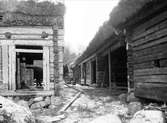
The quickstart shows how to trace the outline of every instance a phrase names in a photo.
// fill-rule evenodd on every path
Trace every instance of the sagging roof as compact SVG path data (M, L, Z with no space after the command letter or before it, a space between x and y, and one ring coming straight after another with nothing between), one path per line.
M120 0L120 1L116 7L114 8L110 14L110 19L102 25L99 29L99 30L90 43L87 48L80 57L76 60L75 64L79 64L80 63L85 59L94 54L102 45L105 41L113 35L118 33L117 30L118 26L125 23L133 16L138 12L145 6L149 3L159 2L163 0ZM110 41L112 41L111 39ZM115 41L114 39L113 41Z

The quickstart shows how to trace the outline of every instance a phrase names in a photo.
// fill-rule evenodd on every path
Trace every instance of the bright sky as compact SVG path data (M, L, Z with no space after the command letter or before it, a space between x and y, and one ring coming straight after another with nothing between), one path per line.
M83 52L98 30L98 29L103 23L105 21L109 19L109 15L113 8L113 7L117 5L119 0L65 0L66 9L65 20L65 45L70 47L70 50L78 54Z

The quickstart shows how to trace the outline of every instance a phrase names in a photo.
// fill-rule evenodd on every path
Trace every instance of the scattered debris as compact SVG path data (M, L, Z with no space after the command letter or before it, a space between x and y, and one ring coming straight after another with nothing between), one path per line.
M66 117L63 113L62 115L54 116L40 116L36 118L36 123L51 123L62 120L63 119Z
M79 99L79 97L81 94L81 92L78 92L71 100L71 101L64 106L60 111L61 112L63 112L67 110L74 102L78 97Z

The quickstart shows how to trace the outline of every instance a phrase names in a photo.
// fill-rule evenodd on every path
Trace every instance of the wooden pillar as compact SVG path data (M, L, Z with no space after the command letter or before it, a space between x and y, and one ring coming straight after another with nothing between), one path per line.
M63 81L63 58L64 54L63 56L64 48L64 29L59 29L58 32L58 37L57 35L58 41L58 63L59 67L58 65L59 69L59 80L60 82Z
M50 81L49 66L49 47L48 46L44 46L43 49L43 78L44 86L44 90L49 90L50 88Z
M90 76L90 85L92 82L92 71L93 73L92 68L92 61L90 59L89 63L89 67L90 73L89 72Z
M128 88L128 92L131 92L134 88L133 73L133 62L132 64L133 56L133 50L131 44L130 46L131 40L131 33L132 35L131 31L128 31L126 35L126 41L125 39L126 45L127 59L127 80Z
M83 74L84 70L83 72L83 63L81 63L81 68L80 66L81 70L81 84L83 84L83 76L84 78Z
M17 58L17 80L16 78L17 84L16 86L19 90L21 87L21 83L20 79L21 81L20 74L20 58ZM18 54L19 54L19 53L18 52Z
M60 56L59 51L60 51L59 48L59 43L58 45L59 41L57 40L61 39L61 41L63 40L64 30L64 23L63 19L65 19L61 16L57 16L59 17L56 17L53 23L53 39L54 55L54 84L55 96L58 91L59 90L55 88L58 88L59 85L57 84L59 83L61 78L63 78L63 77L60 72L61 71L63 72L63 62L60 63L59 61L60 57L59 54ZM62 52L64 48L62 46L61 48ZM61 68L62 70L60 70Z
M3 71L2 69L3 73L3 83L8 84L8 77L9 79L8 74L9 74L8 71L8 59L9 61L8 56L8 46L6 45L2 45L2 67Z
M16 59L15 46L14 45L10 45L9 48L9 90L16 90L15 73L16 71Z
M95 80L97 85L98 81L98 59L97 55L95 59L96 61L95 60L96 66L96 73L95 71L96 75L94 76L96 76L96 80Z
M111 81L111 53L109 49L108 54L108 62L109 74L109 88L111 89L112 86Z

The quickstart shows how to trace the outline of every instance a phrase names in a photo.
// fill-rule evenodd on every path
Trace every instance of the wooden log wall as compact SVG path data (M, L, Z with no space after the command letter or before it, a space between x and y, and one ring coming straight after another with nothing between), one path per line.
M3 72L2 68L3 70L2 63L2 46L0 46L0 83L3 83L3 75L2 70Z
M13 82L11 81L16 79L10 79L11 71L11 65L8 64L11 63L9 56L11 56L9 53L13 52L15 50L19 51L19 52L23 50L21 49L15 49L15 46L18 45L27 46L31 45L36 46L41 46L46 49L46 47L48 47L48 51L50 51L50 54L46 55L48 60L49 60L50 68L48 67L50 71L47 75L47 77L49 81L49 76L51 81L53 77L53 71L54 65L52 64L53 62L53 53L54 55L52 48L53 50L53 31L51 27L41 26L26 26L28 27L22 26L16 26L14 27L0 27L0 47L1 45L2 49L0 49L0 73L4 73L2 74L4 75L0 74L0 79L1 81L3 77L3 84L1 85L6 85L4 86L9 87L10 90L12 85L14 87L11 89L15 90L15 82ZM5 35L6 32L8 32L11 34L11 38L8 39ZM42 38L42 33L45 32L48 34L48 37L44 38ZM11 51L11 46L12 46L14 50ZM0 87L0 89L4 88L5 87ZM33 52L35 50L31 50L30 53L31 51ZM48 76L49 73L51 76L50 78L49 74ZM13 68L12 70L14 70Z
M135 87L135 95L141 97L149 98L150 99L154 99L162 101L167 101L167 88L166 90L167 84L167 33L167 10L152 16L151 18L135 28L132 35L132 39L131 45L133 48L133 67Z

